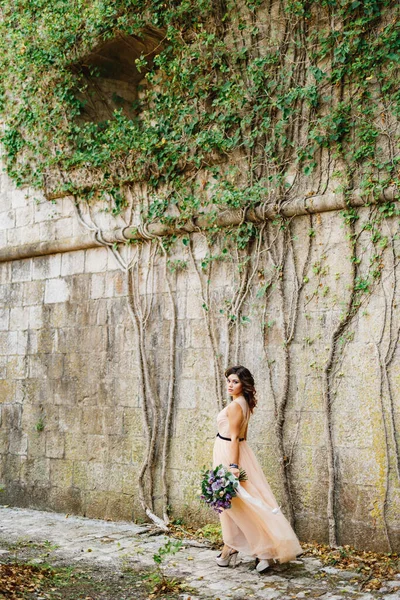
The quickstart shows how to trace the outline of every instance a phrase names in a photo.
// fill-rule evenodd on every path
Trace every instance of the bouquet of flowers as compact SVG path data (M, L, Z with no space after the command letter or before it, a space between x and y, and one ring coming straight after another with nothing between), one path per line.
M201 494L200 499L219 514L225 509L231 508L231 499L236 496L239 482L247 480L247 476L245 470L240 470L239 477L235 477L229 469L223 465L219 465L215 469L207 470L202 473Z

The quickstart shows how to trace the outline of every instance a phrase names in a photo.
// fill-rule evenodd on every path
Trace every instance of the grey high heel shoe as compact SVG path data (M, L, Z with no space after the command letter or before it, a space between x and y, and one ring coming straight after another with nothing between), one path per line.
M232 567L233 569L236 565L237 557L239 552L234 550L229 552L228 556L226 558L222 558L221 553L216 559L217 565L221 567L228 567L232 562Z

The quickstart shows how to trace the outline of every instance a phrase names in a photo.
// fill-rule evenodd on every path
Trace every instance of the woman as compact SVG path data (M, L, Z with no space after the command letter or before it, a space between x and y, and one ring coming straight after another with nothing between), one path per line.
M231 562L235 565L238 551L256 558L258 572L264 572L269 566L269 559L279 560L281 563L293 560L302 550L296 535L288 522L281 512L272 491L254 454L246 440L249 419L257 403L253 377L248 369L242 366L228 368L225 374L228 393L233 399L217 416L218 432L214 447L213 460L213 468L221 464L229 467L234 476L238 476L241 468L245 471L248 479L240 483L245 491L233 499L231 508L223 511L220 515L224 547L217 560L217 564L222 567L227 567Z

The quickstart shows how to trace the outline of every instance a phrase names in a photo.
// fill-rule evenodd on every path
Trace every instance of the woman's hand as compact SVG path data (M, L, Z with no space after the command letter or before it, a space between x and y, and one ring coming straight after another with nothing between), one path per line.
M238 478L240 474L240 470L238 468L230 467L229 469L232 473L234 476Z

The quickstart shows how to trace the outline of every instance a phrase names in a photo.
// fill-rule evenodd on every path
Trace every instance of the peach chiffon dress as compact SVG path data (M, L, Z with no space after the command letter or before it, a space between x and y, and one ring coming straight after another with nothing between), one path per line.
M245 491L239 496L233 498L231 508L224 510L220 515L223 539L226 544L248 556L253 556L262 559L275 559L283 563L294 559L302 550L295 533L281 511L256 457L246 441L248 424L251 413L245 397L240 397L233 400L241 406L243 414L239 437L245 439L240 442L239 466L246 471L248 479L240 484ZM213 454L213 468L221 464L228 467L230 462L230 441L216 437ZM227 405L217 416L218 433L223 437L230 438Z

